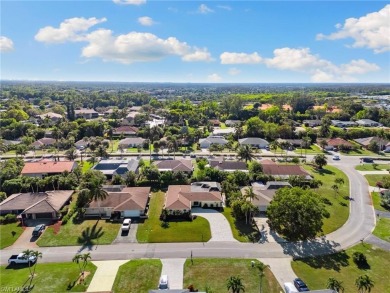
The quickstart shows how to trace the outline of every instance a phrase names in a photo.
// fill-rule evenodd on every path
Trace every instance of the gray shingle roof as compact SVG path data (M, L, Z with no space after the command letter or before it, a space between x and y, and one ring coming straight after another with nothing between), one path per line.
M239 139L239 143L241 144L254 145L267 145L269 144L268 141L265 140L261 138L255 137L249 137L245 138Z

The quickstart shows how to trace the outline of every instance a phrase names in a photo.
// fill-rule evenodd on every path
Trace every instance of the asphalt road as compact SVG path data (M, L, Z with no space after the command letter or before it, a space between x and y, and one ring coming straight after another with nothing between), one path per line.
M350 216L347 222L338 230L314 241L308 241L293 243L249 243L227 242L192 243L161 243L155 244L121 243L109 245L99 245L91 247L57 247L37 248L43 255L41 262L61 262L70 261L77 252L90 252L93 260L113 260L143 258L189 258L192 251L193 257L226 257L249 258L274 258L297 257L328 254L347 248L367 238L375 227L375 214L368 191L368 185L365 179L353 167L359 163L359 157L340 156L341 161L333 161L329 155L328 163L336 166L346 173L350 181L350 188L352 199L350 205ZM15 249L11 247L3 250L0 257L0 263L4 265L11 254L20 253L20 249ZM309 161L313 156L308 156Z

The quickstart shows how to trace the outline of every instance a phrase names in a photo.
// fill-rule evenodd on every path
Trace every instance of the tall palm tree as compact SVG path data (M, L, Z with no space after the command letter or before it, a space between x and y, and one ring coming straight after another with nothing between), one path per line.
M108 195L107 191L103 189L103 187L102 182L95 177L96 178L91 178L87 189L84 189L80 192L83 192L87 194L91 202L92 201L96 201L98 206L100 218L102 216L101 214L101 210L100 206L101 202L102 201L106 199Z
M75 147L72 147L65 152L65 156L68 160L73 161L78 157L77 151Z
M279 146L279 143L276 141L272 141L269 145L270 149L274 151L276 155L276 151Z
M344 287L342 286L342 282L332 277L331 276L328 280L327 284L327 288L333 290L337 291L339 293L343 293L344 291Z
M35 261L32 266L30 261L28 262L30 274L30 282L29 287L31 287L32 282L35 276L36 267L38 262L38 259L42 257L42 253L38 251L35 251L27 249L28 250L23 251L24 257L28 260L31 258L29 257L34 257L35 259Z
M358 289L358 292L361 293L367 292L371 292L371 290L374 286L374 281L367 275L362 275L364 276L360 276L356 279L355 284Z
M245 162L250 161L254 158L253 150L252 149L249 145L244 145L246 146L242 146L238 149L238 153L237 154L240 160L245 160Z
M262 280L265 274L265 270L270 266L268 265L266 265L260 262L256 265L256 267L259 273L260 281L260 293L262 293Z
M242 278L238 276L231 276L227 281L227 288L229 291L232 290L232 293L236 293L245 292L245 287L242 282Z
M258 199L257 195L254 193L253 188L254 187L250 186L246 188L245 193L245 198L250 200L251 203L253 199Z
M91 257L90 253L87 253L83 254L77 254L73 257L72 261L78 264L79 270L80 270L80 274L81 278L83 278L86 266L87 266L88 262L91 258Z

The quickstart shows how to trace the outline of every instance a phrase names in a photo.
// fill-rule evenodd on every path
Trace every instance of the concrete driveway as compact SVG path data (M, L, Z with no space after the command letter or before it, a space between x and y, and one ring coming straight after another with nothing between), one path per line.
M38 238L36 237L32 237L32 233L35 227L26 227L22 234L20 236L14 243L11 247L14 248L19 248L22 250L36 248L38 247L36 243L35 243Z
M229 222L227 220L223 214L213 209L192 208L192 214L203 217L209 221L211 232L212 237L211 237L210 241L227 241L238 242L233 236Z
M162 271L161 275L167 275L168 277L169 289L183 289L183 275L184 263L186 259L182 258L176 259L178 258L173 258L171 259L161 259L162 265Z
M138 223L134 223L132 222L130 226L130 230L127 232L122 232L120 228L119 227L118 233L116 238L113 242L113 244L122 243L137 243L137 239L136 236L138 228Z

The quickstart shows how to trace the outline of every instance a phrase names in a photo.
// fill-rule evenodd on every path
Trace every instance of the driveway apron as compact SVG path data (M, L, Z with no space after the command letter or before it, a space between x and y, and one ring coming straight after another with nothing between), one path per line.
M278 282L281 286L283 289L283 284L286 282L293 282L293 280L298 277L297 276L292 269L291 264L292 259L288 257L284 258L264 258L258 259L258 260L267 265L269 265L271 270Z
M86 292L111 292L112 287L115 280L116 275L120 266L129 260L114 260L110 261L92 261L92 263L98 267L89 286Z
M185 259L184 258L176 259L172 258L174 259L161 259L162 265L162 271L161 275L167 275L168 277L169 289L183 289L183 272Z
M11 247L14 248L27 249L31 249L36 248L38 247L36 243L36 240L39 238L33 237L32 238L32 233L34 229L34 227L26 227L22 234L19 237L14 243Z

